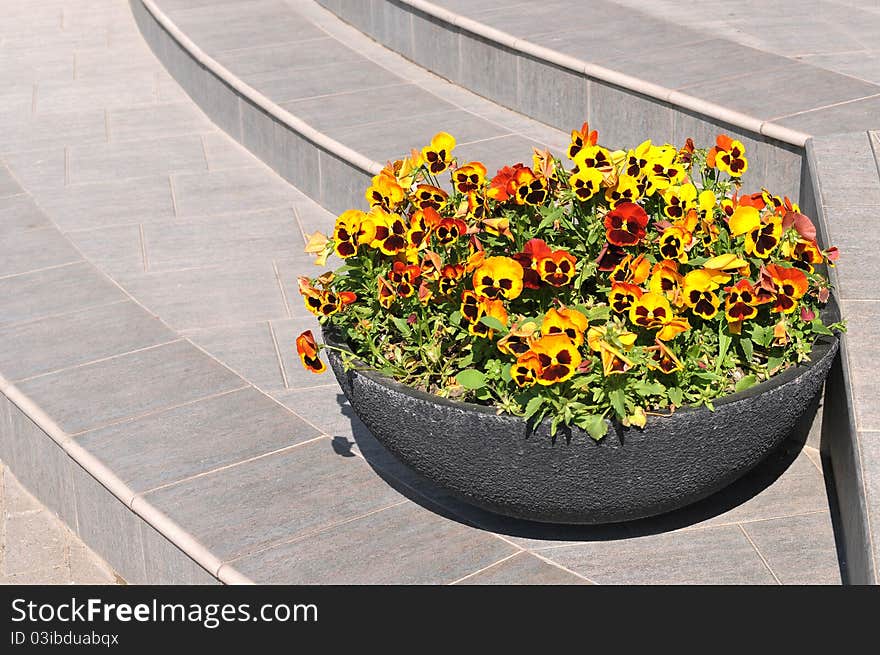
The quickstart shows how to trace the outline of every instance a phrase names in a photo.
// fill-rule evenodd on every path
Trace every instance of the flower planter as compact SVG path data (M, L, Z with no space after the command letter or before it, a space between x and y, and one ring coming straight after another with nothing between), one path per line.
M346 371L336 350L326 350L332 368L353 409L378 440L403 463L466 502L496 513L538 522L572 524L599 524L632 520L664 513L703 499L744 475L791 435L820 390L839 347L837 337L820 337L813 347L810 363L785 370L767 381L715 401L715 411L704 408L684 408L667 417L650 416L644 429L626 429L614 424L607 437L597 442L579 428L565 429L551 439L546 421L533 433L522 418L496 413L493 408L441 398L400 384L376 372L357 368ZM345 347L330 330L323 331L327 344ZM832 300L824 311L836 318L837 309Z

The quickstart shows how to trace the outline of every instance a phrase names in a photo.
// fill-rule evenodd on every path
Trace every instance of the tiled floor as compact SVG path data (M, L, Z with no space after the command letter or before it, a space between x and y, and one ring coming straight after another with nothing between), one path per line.
M605 528L554 528L504 519L464 506L403 469L361 426L332 380L304 373L292 352L295 335L314 324L295 294L295 277L314 270L298 250L303 233L330 227L333 217L227 138L176 87L140 39L124 0L27 0L34 13L12 12L15 31L44 14L48 22L36 24L48 44L38 51L22 50L15 39L0 42L0 71L14 68L30 92L0 94L7 132L0 131L0 194L1 230L10 230L3 247L26 253L36 230L55 230L77 247L73 255L61 244L42 253L36 272L26 255L1 260L13 266L0 279L0 370L133 490L136 502L152 504L236 570L262 582L706 583L841 582L826 489L816 454L796 441L745 480L700 505L659 519ZM377 94L398 103L407 99L427 117L410 136L421 141L432 128L431 112L458 121L466 107L477 136L487 120L498 138L461 145L467 156L490 158L508 148L527 151L531 143L564 143L568 137L435 78L391 55L378 65L408 79ZM350 104L302 98L288 102L338 138L372 134L358 147L377 158L390 126L376 123L376 112L353 111ZM241 47L258 22L227 20L237 1L226 3L222 12L186 10L186 0L175 4L206 49L224 51ZM110 6L98 27L61 29L47 19ZM311 34L303 16L260 35L273 48L289 39ZM256 50L235 60L255 71L277 56ZM295 69L298 49L290 47L277 59ZM108 342L95 338L95 325L120 333ZM339 52L339 45L322 31L317 43ZM73 78L64 56L89 73ZM31 344L49 343L54 363ZM347 89L359 102L375 91ZM115 63L123 46L128 66L122 71ZM249 8L271 8L273 1L261 0ZM140 87L147 77L153 80L149 96ZM103 141L95 116L104 116ZM98 274L81 255L109 277Z

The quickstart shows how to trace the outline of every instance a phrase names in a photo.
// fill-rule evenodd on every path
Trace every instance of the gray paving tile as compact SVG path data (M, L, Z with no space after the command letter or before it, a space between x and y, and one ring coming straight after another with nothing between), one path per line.
M838 54L831 54L808 55L801 58L805 63L845 74L876 84L880 84L880 55L873 53L860 54L854 57L852 53Z
M180 135L212 133L217 129L192 102L178 102L174 103L165 103L143 107L123 108L108 111L109 136L112 142L121 142L142 139L157 139Z
M359 439L369 431L364 424L358 419L332 374L324 376L314 376L313 381L318 386L299 389L272 392L273 397L312 424L318 427L324 433L332 437L338 437L357 448Z
M169 138L73 147L68 150L68 178L70 184L101 182L111 179L138 178L169 175L170 173L207 171L207 166L201 139L197 134Z
M476 93L506 107L518 109L517 98L517 86L515 74L518 64L519 54L501 45L468 32L462 32L459 36L459 78L456 82Z
M260 73L251 73L247 78L249 84L278 104L288 101L381 87L406 82L382 67L366 59L362 58L358 60Z
M296 42L254 47L236 51L224 51L217 54L217 61L243 80L249 80L251 75L275 72L281 74L285 71L289 71L323 65L362 60L362 55L347 47L335 39L326 36L304 44Z
M863 207L843 205L825 208L826 223L829 227L831 242L841 249L841 257L836 267L838 279L838 297L845 299L873 299L880 300L880 292L872 281L874 275L880 274L880 261L876 255L880 240L873 232L864 230L865 221L877 216L880 211L880 205Z
M448 24L438 20L431 16L412 9L411 14L413 41L413 53L411 58L417 63L426 67L430 66L430 70L437 75L452 81L459 81L461 74L461 60L459 56L460 44L460 32L457 28L449 29Z
M532 166L533 151L534 147L545 148L539 142L517 135L511 135L467 144L456 148L455 153L460 162L465 162L475 160L483 162L487 169L489 176L493 176L498 169L518 163L523 163Z
M255 389L247 388L80 435L76 440L110 468L137 494L284 448L318 436L319 432Z
M809 144L816 166L823 205L846 207L857 205L880 205L880 175L867 132L861 131L831 136L816 137Z
M132 302L122 302L6 327L0 329L0 368L7 379L14 380L34 376L174 340L178 336Z
M585 585L589 582L558 567L541 560L530 553L520 553L458 583L465 585Z
M213 171L232 168L250 168L259 166L260 162L246 149L224 134L214 133L202 135L209 169Z
M24 117L14 116L0 118L0 152L7 153L50 148L59 148L67 145L97 143L102 143L107 140L104 111L100 109L87 108L80 111L65 111Z
M867 510L867 518L872 534L876 535L880 529L880 433L863 431L858 434L859 443L861 448L861 457L862 475L864 479L864 491ZM873 556L875 562L880 557L880 547L875 540Z
M147 494L143 497L175 521L187 526L192 535L223 559L229 559L283 540L296 538L345 520L352 519L400 501L401 497L381 480L358 458L340 456L333 451L330 440L321 440L251 461Z
M449 583L515 552L514 548L494 536L441 517L416 505L408 502L320 532L310 537L276 547L235 562L235 567L256 581L275 581L286 584L432 584Z
M224 263L232 265L238 262L260 262L302 251L302 242L291 206L244 214L239 213L173 222L160 222L144 225L144 238L149 270L156 271Z
M310 235L317 231L327 235L331 234L335 222L336 216L314 202L309 200L294 203L294 208L295 216L303 234L304 238L308 235Z
M239 211L247 211L288 205L291 201L303 198L302 193L260 166L259 168L216 171L203 174L179 174L173 176L177 212L178 216L190 216L216 214Z
M79 49L75 53L75 79L80 80L89 80L97 78L114 79L123 79L132 75L156 73L162 66L150 53L141 39L128 41L112 47L90 48Z
M77 539L71 541L68 557L71 581L75 584L81 585L90 584L101 585L118 584L117 576L106 563Z
M370 7L371 11L370 35L377 41L387 48L407 58L411 58L414 46L414 36L412 26L412 12L395 5L388 6L383 3L372 2Z
M874 127L877 123L876 117L880 108L880 97L873 97L819 110L809 112L773 121L778 124L811 134L817 135L843 133Z
M749 523L744 528L782 584L841 584L841 575L830 514L824 513Z
M330 211L339 214L352 207L367 209L364 192L369 185L372 175L353 165L346 160L320 149L319 153L320 189L319 202Z
M341 128L375 121L377 116L391 118L400 116L401 108L405 107L408 115L418 115L430 112L456 109L451 104L413 84L399 84L399 85L345 93L333 96L332 103L326 98L317 98L281 103L282 107L318 130L325 131L331 128ZM364 107L371 107L369 112L364 112Z
M41 318L125 299L122 292L87 263L81 263L0 279L0 325Z
M731 109L764 119L773 119L837 103L880 94L880 86L875 85L804 64L795 63L787 67L776 70L769 74L762 73L732 80L720 80L688 87L688 93ZM786 89L786 93L779 93L778 89Z
M103 271L111 275L118 273L130 273L136 271L144 271L144 260L141 243L141 229L139 225L122 225L88 230L80 230L67 232L65 236L80 250L87 259Z
M38 203L62 230L87 229L171 218L174 214L170 183L167 177L147 178L104 182L91 184L72 185L61 189L40 189Z
M68 240L54 227L47 227L42 229L28 230L7 235L0 244L0 277L15 275L44 268L80 261L82 257L70 244Z
M775 580L739 526L724 526L697 530L647 536L623 540L588 543L543 550L542 555L600 584L775 584Z
M246 267L214 267L120 276L126 290L175 329L182 330L240 323L251 323L287 316L283 299L271 262L266 261Z
M442 130L454 135L457 143L461 144L510 134L511 130L502 125L488 121L481 117L463 110L454 110L409 117L404 123L396 119L370 125L327 130L330 136L359 152L379 162L383 162L407 155L414 148L419 150L428 144L433 136Z
M9 168L25 190L32 191L39 191L62 188L66 180L64 148L58 146L43 150L30 150L12 153L6 153L4 157Z
M29 492L22 487L8 468L2 468L2 491L0 491L0 521L8 515L11 515L40 510L42 506Z
M60 523L52 519L51 515L44 509L33 513L11 516L5 520L3 573L7 575L25 573L43 568L49 563L63 563L65 559L66 537L65 532Z
M554 66L545 61L523 56L519 58L517 70L517 91L516 108L525 114L557 128L569 130L579 128L588 114L588 85L586 77L570 70Z
M101 555L112 568L116 571L130 584L144 584L148 582L145 572L143 537L141 533L141 519L88 473L77 465L72 465L78 523L78 534L85 544Z
M98 78L86 80L54 81L38 84L35 103L36 113L40 114L64 111L152 104L156 102L156 75L152 72L137 72L122 77Z
M43 212L34 203L30 196L22 194L0 198L0 234L5 238L15 232L50 227L51 223Z
M112 422L241 387L242 380L185 341L173 343L21 382L19 388L50 415L62 429L71 434Z
M851 302L843 301L843 316L847 319L848 330L846 335L847 349L851 354L849 358L849 368L857 427L862 430L880 430L880 411L876 399L880 393L880 381L877 376L876 345L880 336L880 328L877 324L876 318L880 309L880 301Z
M0 164L0 198L22 194L23 190L21 187L13 177L6 166Z
M145 578L150 584L175 585L220 585L219 581L162 535L142 520L141 526L145 563Z
M256 323L247 325L218 327L184 332L185 336L238 373L248 381L263 390L283 388L284 382L278 357L268 323Z
M651 139L656 143L672 142L673 136L673 112L670 105L615 86L591 79L589 89L589 121L592 127L598 130L600 142L614 148L634 147L646 139Z
M317 375L304 369L297 355L295 341L298 336L306 330L311 330L317 340L321 341L320 328L314 316L308 315L297 318L272 321L272 327L275 334L285 373L285 378L289 388L293 389L326 385L333 383L333 377L328 373Z

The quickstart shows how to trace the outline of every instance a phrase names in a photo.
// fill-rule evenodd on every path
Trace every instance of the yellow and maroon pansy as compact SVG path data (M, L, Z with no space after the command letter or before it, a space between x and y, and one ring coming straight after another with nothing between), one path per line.
M384 277L380 275L381 276L377 276L377 296L379 304L385 309L389 309L393 303L396 297L394 286Z
M779 244L782 233L782 224L781 217L774 215L769 215L764 223L757 208L745 205L738 205L729 220L729 228L732 236L737 237L745 235L745 249L747 253L762 258L767 258L773 250Z
M460 310L462 315L468 323L468 332L474 335L491 338L495 332L479 320L484 316L490 316L495 318L505 325L508 321L508 315L501 299L492 299L480 296L468 290L462 293L462 302Z
M327 317L341 310L345 304L352 302L357 298L352 292L346 292L344 297L330 290L324 290L316 288L308 277L301 275L298 279L298 289L304 300L305 307L314 315L320 317Z
M514 189L513 197L517 205L524 205L539 206L543 204L547 198L548 194L548 182L546 178L536 174L529 167L522 167L515 172L511 182Z
M384 169L381 172L372 178L372 184L367 190L365 194L366 199L371 207L379 207L387 211L391 211L397 207L404 199L405 195L404 191L393 174Z
M621 314L627 313L634 302L640 298L644 291L638 285L622 282L614 282L608 294L608 303L610 308L615 312Z
M728 135L718 135L716 139L716 145L707 153L707 165L711 168L716 168L728 174L732 177L740 177L748 168L748 162L745 156L745 149L743 145L740 141L731 139Z
M429 208L439 211L445 207L448 201L448 194L444 190L429 184L419 184L416 188L412 196L412 201L415 206L422 210Z
M794 311L800 298L804 296L808 290L809 284L806 274L799 268L789 268L774 264L768 264L764 270L775 288L773 304L770 311L781 313L790 313Z
M445 132L440 132L433 137L429 145L422 149L421 153L423 161L429 172L435 176L445 171L452 164L452 152L456 144L454 137Z
M449 294L457 287L459 282L465 275L465 264L445 264L441 269L439 278L438 287L440 293L445 295Z
M583 342L583 336L589 325L587 317L581 312L575 309L562 307L558 310L554 308L549 309L545 315L541 327L541 335L565 334L576 346L580 346Z
M333 236L334 244L334 253L340 258L345 259L355 255L363 232L362 228L364 219L366 215L363 211L351 209L342 213L337 219L335 223Z
M447 246L453 243L466 234L467 230L467 225L463 220L452 218L442 218L435 230L435 236L437 241L440 245Z
M539 355L529 350L518 356L516 361L512 366L510 371L511 377L516 385L522 388L532 387L543 372Z
M322 373L326 370L326 366L318 356L319 348L315 340L311 330L307 330L296 338L296 349L304 368L314 373L318 374Z
M642 191L638 179L627 175L620 175L617 180L616 184L607 188L605 192L605 200L612 209L622 204L634 203L641 197Z
M582 361L582 357L575 343L563 334L544 335L531 345L531 351L537 355L541 368L540 372L537 376L537 381L539 385L547 386L559 383L569 379L574 375L576 369Z
M761 304L757 291L749 280L745 279L741 279L734 285L729 287L725 287L726 294L725 299L725 314L729 323L734 324L741 324L743 321L754 318L758 313L758 305Z
M644 294L633 303L629 311L629 319L635 324L645 328L659 330L655 338L666 341L691 328L686 318L675 316L669 301L664 295L650 292Z
M589 146L595 146L598 139L598 134L596 130L590 132L589 125L586 121L580 130L573 130L571 133L571 141L567 151L567 155L569 159L574 159L583 148Z
M395 261L391 269L388 274L388 280L394 288L394 292L398 297L407 298L413 295L415 291L417 281L420 275L420 266L410 265L400 261Z
M487 168L480 162L475 161L466 164L457 168L452 174L452 181L457 191L462 194L467 195L482 189L486 182Z
M692 238L692 234L686 230L684 226L677 224L666 228L659 238L659 252L662 258L668 260L673 260L683 263L688 262L688 253L687 249L690 245Z
M527 352L537 336L539 326L534 320L523 320L512 325L508 333L501 339L497 343L497 347L500 352L518 357L523 355Z
M814 265L819 265L825 263L825 258L816 241L798 240L789 256L792 261L793 265L812 274Z
M441 219L438 213L433 208L417 209L411 217L407 233L408 246L417 250L422 248L428 244L429 238L434 230L439 224Z
M648 183L644 195L652 195L655 191L660 191L681 183L686 175L685 168L674 160L677 152L672 146L661 146L654 153L645 171L645 175Z
M615 172L615 168L612 153L603 147L595 145L583 146L572 158L579 171L590 167L596 169L607 175Z
M648 220L648 215L642 207L631 202L623 202L605 215L604 220L607 241L613 245L624 247L636 245L645 237Z
M697 208L697 192L696 187L692 184L686 184L679 186L672 186L664 190L660 193L665 203L663 210L664 214L674 221L684 218L690 210Z
M661 293L667 296L673 305L680 305L680 298L682 278L678 271L678 262L675 260L661 260L655 264L651 271L649 286L650 291L656 293Z
M571 283L577 273L576 269L577 259L570 253L562 248L551 252L550 254L535 261L535 268L541 280L553 286L558 287L564 286Z
M378 249L386 255L395 255L405 250L408 246L407 234L408 228L402 217L397 214L390 214L375 206L366 216L363 222L365 232L369 234L371 238L370 246Z
M645 141L635 148L627 151L625 163L622 172L630 177L638 179L644 176L649 163L652 144L650 139Z
M481 222L482 227L486 232L495 236L502 236L512 241L515 239L510 229L510 219L504 215L503 217L491 218L484 218Z
M474 323L480 319L480 307L479 296L474 292L470 290L466 290L462 292L462 301L460 307L460 312L465 320L469 323Z
M671 349L662 341L658 339L653 346L646 347L645 352L649 355L645 365L650 369L658 370L666 374L670 374L677 371L683 370L683 364Z
M474 270L473 277L474 290L480 295L493 299L500 297L510 300L519 296L523 288L523 268L520 263L511 258L502 256L486 257L479 266Z
M609 281L639 285L646 281L650 274L651 268L651 264L643 252L634 258L628 254L613 268L609 276Z
M487 196L474 192L467 195L467 215L479 220L484 220L490 216L490 209Z
M685 304L689 307L694 314L706 320L713 319L718 312L720 304L720 299L714 291L717 287L717 283L713 282L711 274L702 269L697 269L684 275L682 296Z
M598 193L601 188L604 177L601 171L594 168L585 168L571 174L568 181L571 188L576 198L581 201L586 201L592 198Z

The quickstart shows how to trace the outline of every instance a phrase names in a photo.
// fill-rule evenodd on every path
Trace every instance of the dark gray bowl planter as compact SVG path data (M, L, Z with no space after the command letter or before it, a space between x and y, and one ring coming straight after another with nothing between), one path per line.
M532 433L523 418L496 414L493 408L445 399L406 387L374 371L344 369L338 352L326 350L331 366L354 411L373 433L399 460L464 501L496 513L539 522L575 524L599 524L638 519L674 510L709 496L748 472L791 435L821 388L839 347L837 337L821 337L814 346L809 364L788 369L772 379L716 401L714 412L704 408L685 408L668 417L650 417L644 430L616 427L599 443L577 428L551 439L546 422ZM345 347L326 329L324 342Z

